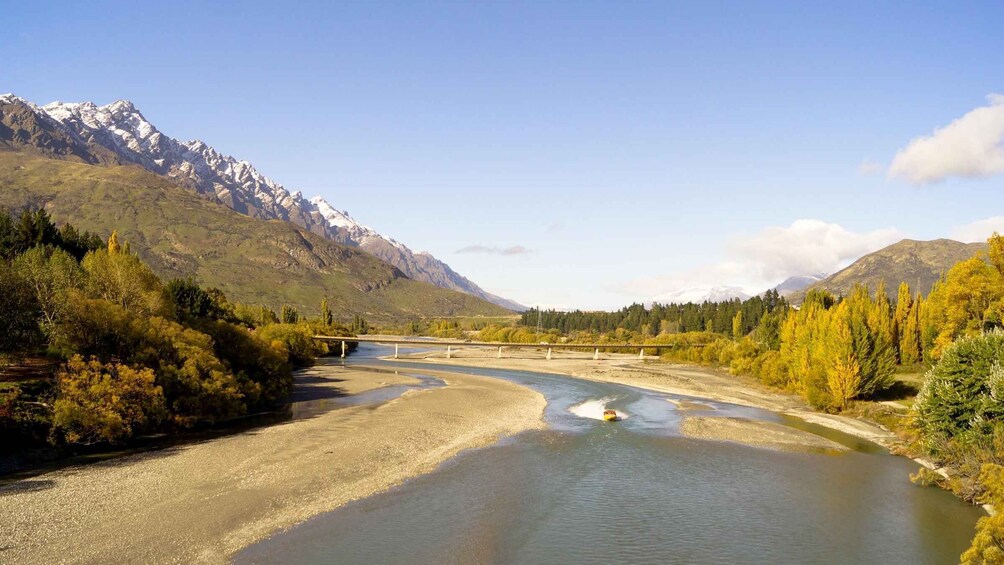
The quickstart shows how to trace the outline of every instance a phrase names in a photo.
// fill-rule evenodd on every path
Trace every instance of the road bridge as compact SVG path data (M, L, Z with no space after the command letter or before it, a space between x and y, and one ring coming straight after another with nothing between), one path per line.
M671 349L677 346L672 344L592 343L517 343L487 342L467 340L426 340L395 337L363 336L350 337L342 336L331 336L315 335L314 339L330 343L341 343L341 356L345 357L348 343L372 343L389 346L394 345L394 358L398 358L400 346L425 348L432 347L446 347L446 357L451 359L453 347L464 347L497 348L497 357L502 359L503 349L547 349L547 359L551 359L553 349L591 350L595 351L592 359L599 359L600 349L618 349L639 350L639 360L644 358L646 350L657 352L662 349Z

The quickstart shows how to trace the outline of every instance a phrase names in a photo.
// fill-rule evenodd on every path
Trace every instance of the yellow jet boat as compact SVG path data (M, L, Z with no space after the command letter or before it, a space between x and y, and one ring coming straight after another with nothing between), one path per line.
M610 422L620 420L616 410L608 409L603 411L603 420Z

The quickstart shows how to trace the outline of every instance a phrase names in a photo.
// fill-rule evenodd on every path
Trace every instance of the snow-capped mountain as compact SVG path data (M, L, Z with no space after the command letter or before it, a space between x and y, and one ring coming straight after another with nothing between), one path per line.
M21 141L26 145L51 145L56 149L48 152L57 157L77 156L89 163L105 163L116 161L135 164L171 179L183 186L224 204L238 212L257 218L286 220L340 243L356 246L394 265L408 277L474 295L511 309L526 309L521 305L488 293L431 255L414 253L405 245L357 222L346 212L338 210L320 197L307 199L298 191L291 191L261 173L250 163L222 153L200 140L180 141L161 132L129 101L121 100L100 107L91 102L73 103L55 102L39 106L10 94L0 96L0 103L14 110L4 110L8 114L29 109L46 124L46 131Z
M775 287L774 288L782 297L788 297L798 292L807 288L815 283L825 279L829 275L822 273L809 275L795 276L789 277Z
M723 302L735 299L745 300L751 297L743 288L736 286L726 286L711 287L689 287L666 293L654 298L653 302L664 304L679 304L692 303L699 304L705 302Z

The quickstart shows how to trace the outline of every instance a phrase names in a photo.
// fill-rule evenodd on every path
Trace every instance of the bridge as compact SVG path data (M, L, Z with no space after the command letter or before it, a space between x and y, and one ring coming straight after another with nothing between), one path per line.
M650 350L670 349L677 346L670 344L566 343L518 343L486 342L466 340L423 340L394 337L360 336L355 337L341 336L331 336L315 335L314 339L330 343L341 343L341 357L345 358L347 351L347 343L371 343L394 346L394 359L399 358L399 346L427 348L432 347L446 347L446 358L452 358L453 347L464 347L497 348L497 358L502 358L503 349L547 349L547 359L551 360L553 349L594 350L593 360L599 360L600 349L626 349L639 351L639 359L644 359L645 350Z

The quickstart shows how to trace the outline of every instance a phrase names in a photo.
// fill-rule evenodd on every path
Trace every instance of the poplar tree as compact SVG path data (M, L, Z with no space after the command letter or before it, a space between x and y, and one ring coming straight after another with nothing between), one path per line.
M108 240L107 249L109 255L113 255L119 253L121 250L121 246L118 237L117 230L113 230L113 231Z
M906 282L902 282L898 289L896 307L893 319L893 335L896 346L897 354L897 359L902 363L907 364L903 359L903 355L902 351L905 338L905 327L912 310L913 304L910 287Z
M322 324L326 327L330 327L333 323L333 315L326 298L321 301L320 309L321 313L321 320Z

